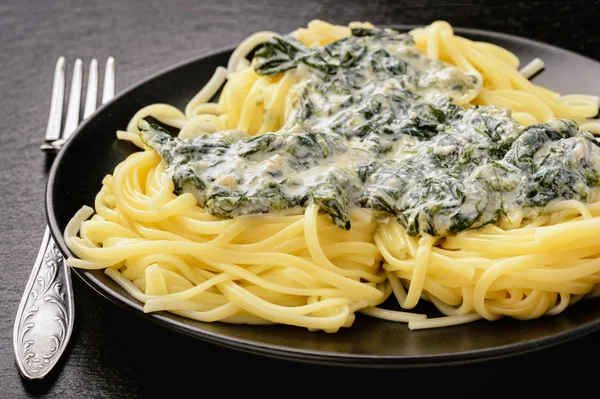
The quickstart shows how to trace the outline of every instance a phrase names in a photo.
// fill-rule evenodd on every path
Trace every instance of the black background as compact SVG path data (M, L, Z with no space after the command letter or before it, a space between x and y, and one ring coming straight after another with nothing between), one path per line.
M214 392L224 395L231 393L288 395L296 393L319 394L325 385L336 397L363 390L371 395L396 396L436 392L462 395L513 395L522 387L555 391L559 386L570 387L573 396L596 385L600 333L526 355L472 365L393 371L360 370L301 365L248 355L206 344L156 326L110 304L75 276L74 280L76 307L75 327L69 348L55 371L43 383L27 383L19 377L11 345L13 324L19 302L43 234L45 220L44 193L49 161L39 150L48 117L53 71L58 56L65 55L70 69L75 58L83 58L85 67L94 56L99 60L102 78L105 59L112 54L117 62L117 92L177 62L211 50L235 44L258 29L288 32L316 18L343 24L357 19L378 24L426 24L442 18L455 26L493 30L528 37L575 51L600 61L600 3L596 1L403 1L259 0L121 1L0 1L0 183L0 261L0 398L38 397L85 398L177 397L186 392L198 397Z

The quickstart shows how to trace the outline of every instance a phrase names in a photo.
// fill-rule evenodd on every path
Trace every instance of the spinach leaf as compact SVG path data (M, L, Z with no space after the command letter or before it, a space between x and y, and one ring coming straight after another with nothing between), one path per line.
M208 212L213 215L224 218L232 217L237 209L241 208L247 201L247 197L243 193L236 191L230 191L226 190L221 186L216 186L214 190L207 196L206 204L205 205Z
M282 137L275 134L265 134L265 135L254 137L245 141L241 146L240 150L237 154L242 157L247 157L254 154L262 154L266 153L271 152L280 147L282 140L277 139Z
M331 59L336 60L336 64L343 68L349 68L355 66L367 53L367 46L352 42L351 38L346 38L331 43L325 46L324 50Z
M260 49L256 51L254 57L256 61L255 70L258 74L267 75L274 75L296 67L302 58L307 55L308 49L300 42L289 36L283 37L275 37L264 43Z
M536 166L533 160L535 153L541 149L546 143L559 140L563 138L572 137L578 134L577 128L570 124L555 121L550 123L532 125L525 128L522 133L514 142L511 148L505 155L504 160L511 163L530 174L535 172Z
M328 75L336 72L338 66L330 63L324 58L322 49L309 49L300 42L290 36L283 37L275 37L264 43L260 49L256 52L254 57L256 61L254 68L256 73L263 75L275 75L297 67L301 62Z
M380 72L386 72L392 75L398 75L406 73L407 66L406 62L403 61L397 57L391 56L386 50L380 49L372 53L370 62L372 70L377 73Z
M301 202L305 207L310 199L321 208L331 219L336 226L349 230L351 229L351 224L348 213L348 200L342 189L338 185L328 182L324 182L308 190L307 194Z
M527 207L543 207L549 204L549 202L557 198L568 198L581 199L580 191L576 187L581 185L585 186L585 180L574 171L563 166L555 165L557 166L542 169L529 176L521 187L520 191L517 196L517 201Z

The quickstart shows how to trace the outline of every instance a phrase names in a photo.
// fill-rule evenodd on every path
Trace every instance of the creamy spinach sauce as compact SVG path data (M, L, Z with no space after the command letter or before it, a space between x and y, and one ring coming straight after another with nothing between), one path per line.
M142 139L162 157L173 180L176 194L191 193L209 213L223 218L262 213L300 213L311 203L317 203L337 226L350 230L349 209L359 207L372 209L378 218L397 218L410 235L443 235L502 221L519 224L523 218L536 218L544 207L556 200L595 201L600 180L600 146L591 133L578 133L578 127L572 120L558 119L527 127L518 124L507 109L475 106L467 109L457 105L472 100L481 85L479 79L440 61L427 59L415 46L411 36L388 29L352 29L352 36L322 47L309 48L289 36L274 38L263 45L255 54L253 66L258 74L272 75L290 70L300 79L289 95L292 110L285 125L278 131L253 138L236 129L183 140L172 136L158 125L141 120L139 124Z

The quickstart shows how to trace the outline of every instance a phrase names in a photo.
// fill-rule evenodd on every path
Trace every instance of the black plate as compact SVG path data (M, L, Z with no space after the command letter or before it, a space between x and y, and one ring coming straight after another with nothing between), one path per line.
M509 319L494 322L480 321L471 324L439 329L411 331L404 325L358 315L355 325L336 334L312 333L304 329L286 326L252 326L197 322L164 312L146 315L141 305L101 271L86 271L73 269L84 281L109 300L157 323L203 340L244 351L280 358L314 363L370 367L410 367L470 362L524 353L563 342L600 329L600 300L581 302L559 315L526 322ZM62 233L69 219L84 204L92 206L103 177L128 155L136 150L131 144L117 141L115 135L116 129L124 129L135 112L146 105L159 102L172 104L182 109L186 103L209 79L217 66L225 66L232 49L227 49L198 57L157 74L124 92L103 106L74 133L54 162L48 182L46 200L48 219L54 237L63 252L70 255L63 241ZM456 28L457 33L473 39L495 43L515 53L524 65L537 56L546 62L546 69L534 81L563 93L600 94L600 64L590 59L546 44L502 34Z

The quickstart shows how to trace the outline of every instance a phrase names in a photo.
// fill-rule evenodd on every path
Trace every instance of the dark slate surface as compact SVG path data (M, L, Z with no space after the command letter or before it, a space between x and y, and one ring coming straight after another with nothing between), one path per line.
M600 60L600 4L596 1L414 1L257 0L250 2L226 0L153 1L6 1L0 2L0 136L0 215L0 260L0 398L38 397L85 398L177 397L187 391L199 397L212 391L286 395L297 392L318 393L323 385L340 395L366 390L372 395L400 395L413 393L514 394L520 385L538 389L555 389L558 385L571 386L573 394L595 385L595 366L600 350L600 333L531 354L474 365L397 371L354 370L294 364L247 355L195 341L135 317L109 303L75 277L76 316L75 329L67 354L54 374L41 384L23 382L16 369L12 347L12 329L17 307L42 235L45 221L44 194L48 161L38 149L47 121L54 65L58 56L64 55L69 62L80 56L86 62L97 56L102 67L109 54L117 59L117 92L172 64L210 50L237 43L252 32L264 29L286 32L317 18L344 24L355 19L381 24L426 24L439 18L449 21L452 25L506 32L551 43Z

